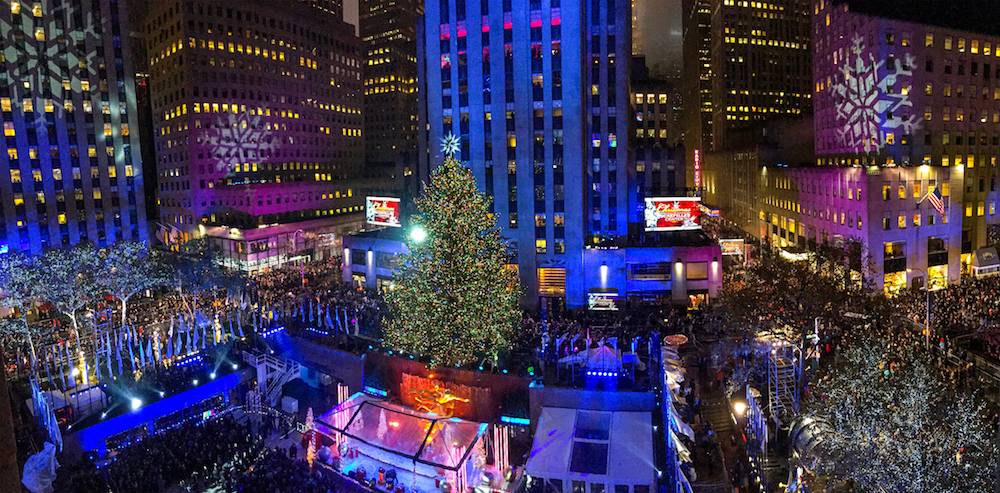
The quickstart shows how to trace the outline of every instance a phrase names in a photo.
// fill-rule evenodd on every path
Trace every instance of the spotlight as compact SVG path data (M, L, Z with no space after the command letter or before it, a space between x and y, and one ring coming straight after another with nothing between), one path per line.
M421 226L415 225L411 230L409 234L410 238L413 242L418 244L423 242L427 237L427 233L426 229Z
M135 398L131 398L130 401L130 406L132 411L136 411L137 410L141 407L143 403L141 399Z
M106 418L107 414L106 412L102 412L101 414L101 418L102 420Z
M198 379L194 379L192 383L193 383L193 385L197 386L199 384L199 380Z
M213 380L216 378L216 374L217 373L214 372L210 373L210 379L214 379Z
M159 391L158 393L160 398L164 397L165 393L164 391Z
M232 369L235 370L239 369L238 368L238 364L234 363L232 365Z
M744 416L748 409L748 405L741 401L737 401L732 405L736 415L740 417Z

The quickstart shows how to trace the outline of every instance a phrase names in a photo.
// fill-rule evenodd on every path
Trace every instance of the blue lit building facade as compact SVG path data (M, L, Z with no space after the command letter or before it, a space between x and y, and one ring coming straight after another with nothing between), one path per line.
M133 68L129 59L128 15L125 3L117 0L48 0L32 2L13 0L0 9L0 36L5 40L0 57L0 98L5 152L0 153L0 209L3 215L0 231L0 252L15 250L37 253L46 248L68 246L87 240L103 246L121 239L148 241L148 228L146 223Z
M461 137L461 155L455 156L472 169L480 187L494 198L493 208L504 237L512 243L512 262L518 266L527 307L550 303L578 307L586 305L585 246L601 239L625 236L628 232L630 171L628 149L630 117L629 64L631 46L630 3L624 0L595 0L564 2L557 0L433 0L426 3L423 22L418 25L418 57L422 127L419 178L426 181L432 169L443 160L438 142L449 133Z

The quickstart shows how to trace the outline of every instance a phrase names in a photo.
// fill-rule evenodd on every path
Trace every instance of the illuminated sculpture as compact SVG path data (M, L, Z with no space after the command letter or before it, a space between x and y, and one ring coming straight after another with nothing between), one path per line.
M452 133L449 133L441 139L441 152L446 156L452 158L460 151L460 138Z
M457 402L469 403L469 399L459 397L453 394L450 389L443 388L436 382L431 389L415 389L413 398L415 402L415 410L435 414L442 417L453 417L456 403Z

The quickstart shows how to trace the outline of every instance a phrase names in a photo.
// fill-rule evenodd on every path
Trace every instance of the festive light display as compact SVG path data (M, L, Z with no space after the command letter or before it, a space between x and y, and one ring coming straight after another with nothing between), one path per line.
M875 56L866 51L863 38L856 34L850 51L855 60L843 64L841 73L830 87L837 113L837 119L843 126L838 132L844 146L855 152L876 152L882 149L887 142L887 132L899 131L903 134L911 134L920 123L918 117L912 114L912 104L907 92L893 89L899 84L910 86L912 79L912 69L916 62L912 54L905 54L903 59L892 58L888 61L876 61Z
M41 124L49 113L61 114L67 101L71 101L73 92L82 92L82 81L86 81L94 74L98 48L103 43L95 28L94 15L68 4L46 8L38 3L36 8L12 8L10 22L0 16L0 32L4 33L3 57L14 83L10 84L14 104L19 105L31 124ZM46 88L51 97L52 104L46 105L46 100L36 97L44 92L38 88ZM25 101L32 101L34 111L22 106ZM24 89L33 87L34 91Z
M417 201L420 225L428 232L423 242L413 242L397 277L396 288L386 296L391 309L385 336L386 345L402 351L430 357L432 364L451 366L468 364L486 357L496 358L509 348L511 336L520 319L518 304L520 289L516 272L506 268L506 246L502 240L494 218L489 213L489 197L479 192L471 172L449 157L434 173L422 196Z
M826 474L852 481L859 491L931 492L936 491L965 492L994 491L994 474L998 451L992 424L985 405L970 395L949 387L945 376L929 362L926 354L903 342L876 338L856 342L839 356L843 360L831 374L816 385L816 398L810 402L806 414L821 423L827 430L818 441L818 452L829 461Z
M214 124L205 129L199 140L215 157L217 171L232 175L240 171L249 171L247 167L252 163L256 172L256 163L265 162L280 145L280 141L270 129L270 124L265 122L260 114L245 110L238 113L230 113L224 116L219 116Z

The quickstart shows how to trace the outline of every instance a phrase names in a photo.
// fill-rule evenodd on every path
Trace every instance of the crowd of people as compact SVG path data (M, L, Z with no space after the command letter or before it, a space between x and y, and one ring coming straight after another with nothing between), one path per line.
M245 470L258 459L263 446L262 442L250 433L248 427L227 417L205 422L191 422L146 438L115 453L105 466L98 468L92 458L60 471L55 486L55 492L78 493L104 493L111 491L118 493L147 493L161 491L171 486L183 483L195 491L203 491L233 471ZM270 490L244 490L248 492Z
M293 458L284 450L277 448L268 450L264 456L250 469L225 475L225 491L239 493L281 493L286 492L309 493L336 493L338 480L334 472L320 466L310 468L304 458Z
M930 323L932 332L936 335L952 338L967 337L983 342L991 353L1000 357L1000 276L979 278L964 278L961 283L949 285L942 289L932 292L930 298ZM895 304L904 309L908 319L919 325L923 325L926 317L926 296L923 291L909 290L896 297Z

